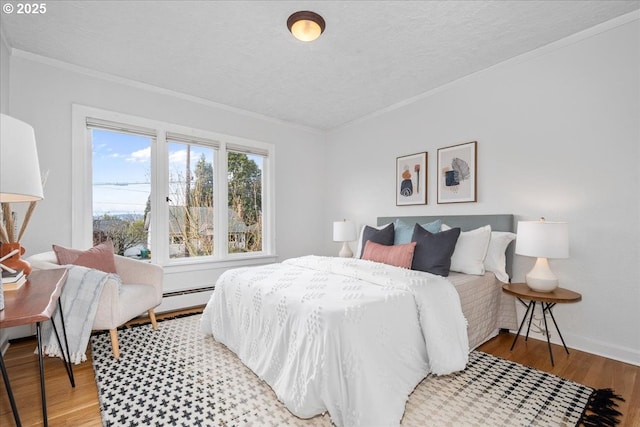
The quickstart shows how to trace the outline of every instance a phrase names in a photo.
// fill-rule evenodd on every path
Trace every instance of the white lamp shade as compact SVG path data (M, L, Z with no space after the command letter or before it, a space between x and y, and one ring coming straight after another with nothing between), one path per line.
M357 238L354 224L352 221L348 221L335 221L333 224L333 241L340 242L344 242L353 241Z
M515 253L524 256L550 258L569 258L569 247L568 224L565 222L553 222L540 220L542 221L519 221L518 223Z
M0 202L29 202L43 199L43 192L34 131L30 125L7 115L0 114Z

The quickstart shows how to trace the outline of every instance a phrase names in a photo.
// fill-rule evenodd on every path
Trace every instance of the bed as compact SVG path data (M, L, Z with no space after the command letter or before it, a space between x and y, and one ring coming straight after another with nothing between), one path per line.
M429 373L444 375L464 369L470 350L495 335L500 328L515 328L515 304L513 299L504 298L494 273L474 275L453 272L447 277L392 266L363 259L307 256L269 265L229 270L222 275L203 313L201 328L238 355L245 364L270 385L278 397L294 415L305 419L328 411L335 426L399 425L407 399L417 384ZM445 225L465 231L488 225L495 231L510 232L513 228L513 218L510 214L466 217L438 217ZM436 217L416 217L394 218L378 217L378 226L399 220L407 223L431 221Z

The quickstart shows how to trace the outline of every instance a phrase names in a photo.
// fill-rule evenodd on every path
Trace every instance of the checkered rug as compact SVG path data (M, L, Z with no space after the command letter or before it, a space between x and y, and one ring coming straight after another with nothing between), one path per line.
M158 331L153 331L148 324L118 331L121 351L120 359L112 358L109 334L94 335L91 339L93 362L99 394L103 426L298 426L304 427L332 425L328 414L305 420L293 416L278 400L268 385L261 380L224 346L199 331L200 314L160 322ZM604 393L561 378L474 350L466 371L446 376L427 376L410 396L401 426L567 426L582 423L586 425L615 425L615 395ZM591 409L602 406L593 417L580 419L588 405Z

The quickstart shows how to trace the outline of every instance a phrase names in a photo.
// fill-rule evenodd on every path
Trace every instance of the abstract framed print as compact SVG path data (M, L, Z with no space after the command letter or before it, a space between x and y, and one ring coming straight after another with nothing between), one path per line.
M437 163L438 167L437 178L437 204L449 203L477 202L477 141L466 143L442 148L438 149L438 156Z
M424 152L405 156L398 157L396 161L396 206L409 205L418 205L427 203L427 165L428 153Z

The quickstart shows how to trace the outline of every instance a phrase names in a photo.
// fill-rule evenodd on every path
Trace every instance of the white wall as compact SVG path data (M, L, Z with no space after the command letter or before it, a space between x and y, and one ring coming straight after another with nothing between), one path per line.
M70 246L72 239L71 205L72 201L71 145L71 120L72 104L79 104L229 135L275 144L276 216L276 251L280 259L311 253L322 244L323 234L317 227L308 226L324 221L323 202L316 194L323 193L324 157L324 134L298 126L287 124L184 97L107 77L91 73L15 50L11 56L10 103L12 115L32 125L36 133L41 169L49 172L44 201L39 203L25 235L24 243L29 255L49 250L52 243ZM165 291L171 291L199 287L212 286L222 270L215 265L208 265L199 270L186 273L175 269L165 275ZM175 298L166 299L159 311L190 305L206 303L206 294L193 294L180 302Z
M0 30L0 112L7 114L9 113L9 84L10 54L3 31Z
M640 25L636 13L634 21L616 21L606 27L555 44L448 85L408 104L332 132L328 138L327 222L348 217L359 224L374 223L377 216L512 213L520 219L564 220L569 222L571 259L550 261L563 286L583 294L582 302L556 307L555 314L568 346L640 364L640 166ZM438 148L478 140L478 203L436 205L436 161ZM428 202L426 206L395 207L395 157L423 151L429 152ZM522 281L535 260L516 256L515 281ZM338 244L326 243L326 253L337 253Z
M9 73L10 55L8 47L3 33L0 29L0 113L9 114ZM0 352L4 353L8 347L8 337L4 329L0 329Z

